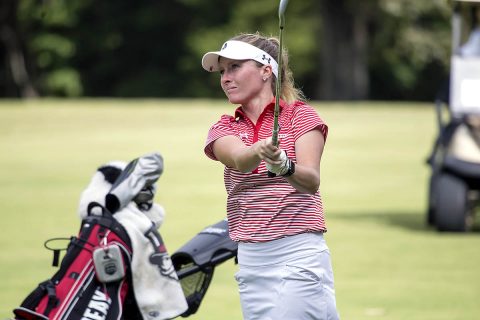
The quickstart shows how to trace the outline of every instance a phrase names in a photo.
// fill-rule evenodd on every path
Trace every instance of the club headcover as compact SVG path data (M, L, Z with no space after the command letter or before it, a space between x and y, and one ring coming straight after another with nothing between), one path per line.
M106 207L110 212L114 213L125 206L141 193L142 190L147 190L152 187L162 174L164 168L162 156L158 153L150 153L133 160L127 165L113 185L108 194L106 195L105 200ZM150 194L154 195L154 189Z

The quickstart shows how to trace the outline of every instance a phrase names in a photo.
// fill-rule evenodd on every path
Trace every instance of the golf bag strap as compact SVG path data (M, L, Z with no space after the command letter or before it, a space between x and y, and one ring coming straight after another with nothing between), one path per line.
M47 293L48 296L48 300L47 307L45 311L45 315L48 316L52 309L56 307L59 301L56 292L55 286L51 280L48 280L41 284L41 285Z
M47 307L44 314L47 318L51 310L57 306L59 301L56 292L54 284L50 279L39 284L37 288L29 295L25 299L22 303L20 308L15 309L13 313L26 313L30 314L35 308L38 304L47 291L48 298ZM36 313L33 314L36 315Z
M99 203L94 201L95 202L90 202L87 207L87 212L88 216L94 215L93 213L93 209L96 208L100 208L103 216L113 217L111 216L113 216L111 212L105 207Z

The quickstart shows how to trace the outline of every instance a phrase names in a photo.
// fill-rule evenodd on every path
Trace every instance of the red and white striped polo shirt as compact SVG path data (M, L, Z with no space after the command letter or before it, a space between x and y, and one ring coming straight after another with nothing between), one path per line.
M299 192L282 177L268 177L265 164L263 160L254 171L249 173L244 173L229 167L225 167L224 174L224 180L227 193L227 213L230 236L234 241L251 242L262 242L278 239L286 236L309 232L326 232L321 195L318 191L313 195ZM214 160L217 160L213 152L213 142L221 137L232 135L239 137L249 147L257 141L271 136L273 125L274 99L264 110L255 125L238 107L234 117L224 114L219 121L210 128L204 150L207 156ZM299 101L289 105L282 101L280 103L279 127L279 134L280 148L286 151L289 158L296 162L295 147L295 141L306 132L313 130L320 130L326 139L328 131L328 127L313 108Z

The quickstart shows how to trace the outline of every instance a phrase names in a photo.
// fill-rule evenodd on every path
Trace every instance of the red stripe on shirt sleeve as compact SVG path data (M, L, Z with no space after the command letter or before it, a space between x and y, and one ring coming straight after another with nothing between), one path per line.
M208 133L207 139L205 144L204 151L207 156L212 159L218 161L213 151L213 143L218 139L222 137L235 134L231 124L232 121L235 121L233 117L228 115L223 115L220 120L211 127Z
M320 130L326 141L328 133L328 126L324 121L318 114L314 108L308 105L304 104L298 104L295 108L292 121L294 130L294 139L296 140L300 137L307 132L317 129Z

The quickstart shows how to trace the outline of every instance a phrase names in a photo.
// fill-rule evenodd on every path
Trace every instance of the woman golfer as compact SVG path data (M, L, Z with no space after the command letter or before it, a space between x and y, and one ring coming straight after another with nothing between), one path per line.
M210 72L219 71L221 86L230 103L237 105L234 116L224 115L209 129L205 150L207 156L224 164L224 181L228 196L227 209L230 237L238 243L238 255L239 269L235 276L238 283L244 319L252 320L256 319L263 320L338 319L336 308L333 275L329 251L323 235L326 230L322 201L319 191L320 177L320 162L329 128L312 107L303 102L302 93L294 87L286 52L283 50L283 68L279 71L276 59L279 48L279 40L256 34L241 34L225 42L219 51L205 53L202 62L203 68ZM282 72L282 80L279 121L279 147L274 146L271 138L274 119L275 85L278 72Z

